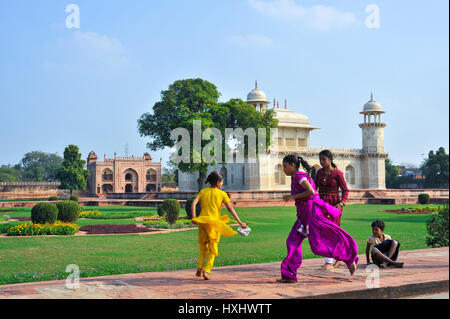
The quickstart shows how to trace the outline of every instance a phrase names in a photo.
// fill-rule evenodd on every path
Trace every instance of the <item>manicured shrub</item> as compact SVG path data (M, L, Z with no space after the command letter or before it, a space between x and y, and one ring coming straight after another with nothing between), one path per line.
M49 201L57 201L58 199L58 197L56 196L51 196L49 199Z
M176 222L179 215L180 207L180 203L175 199L167 199L162 203L162 208L165 213L165 219L168 223L172 225Z
M429 204L430 202L430 196L426 193L422 193L418 195L418 200L420 204Z
M31 213L31 219L33 223L43 224L48 223L53 223L57 220L58 216L58 210L57 206L53 203L42 202L37 204L32 208Z
M78 202L79 201L79 197L75 195L71 195L73 196L70 196L70 200L73 201Z
M186 200L186 204L185 208L187 216L187 217L189 220L192 219L192 208L191 210L192 203L196 197L195 196ZM201 211L201 206L199 201L196 206L196 217L198 217L199 216Z
M426 237L427 246L435 248L436 247L445 247L449 245L449 206L447 205L437 213L433 213L431 218L427 222L427 239Z
M159 204L157 208L157 213L159 217L164 217L165 213L164 209L163 208L163 204Z
M76 233L80 228L75 224L70 223L66 223L59 221L57 221L53 223L38 224L29 222L30 223L25 223L11 227L7 231L8 236L25 236L48 235L72 235Z
M81 207L80 206L77 202L69 200L70 201L61 201L56 204L58 211L58 217L57 219L61 221L71 223L75 223L79 217L81 211Z

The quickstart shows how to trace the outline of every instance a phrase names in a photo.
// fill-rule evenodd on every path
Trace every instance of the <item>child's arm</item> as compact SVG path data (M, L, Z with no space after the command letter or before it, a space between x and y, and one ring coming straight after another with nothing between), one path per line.
M367 264L371 264L372 263L370 259L370 249L371 245L368 243L367 242L366 249L366 256Z
M238 222L243 229L247 228L247 225L240 220L231 203L232 202L227 202L225 203L224 203L226 207L230 213Z
M315 190L313 189L311 184L306 179L301 183L300 184L305 190L304 192L293 195L286 195L282 198L286 201L299 199L306 198L310 196L315 194Z

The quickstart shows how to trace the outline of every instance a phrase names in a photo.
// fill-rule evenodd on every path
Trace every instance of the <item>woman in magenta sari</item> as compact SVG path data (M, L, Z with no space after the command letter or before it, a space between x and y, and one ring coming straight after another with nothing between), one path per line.
M285 174L292 177L291 188L291 195L284 196L284 201L295 200L297 211L297 218L286 241L287 249L287 255L281 265L281 278L276 281L283 283L292 283L297 282L297 271L302 262L302 252L301 245L305 238L308 237L312 252L317 255L333 258L344 261L352 275L356 269L358 247L354 239L340 227L334 223L340 216L342 212L340 210L321 200L315 190L315 186L314 182L309 175L299 170L300 164L308 173L310 170L308 163L301 158L294 155L288 155L283 160L283 167ZM332 219L330 220L325 217L327 215Z
M343 174L340 170L339 171L333 161L333 154L328 150L324 150L319 153L319 158L322 168L318 170L315 180L315 184L319 194L320 198L329 204L337 208L342 212L347 200L349 192ZM325 258L325 264L320 268L327 270L337 267L343 263L341 261L337 261L333 267L333 258ZM340 227L341 216L334 222ZM340 197L340 189L342 192L342 197Z

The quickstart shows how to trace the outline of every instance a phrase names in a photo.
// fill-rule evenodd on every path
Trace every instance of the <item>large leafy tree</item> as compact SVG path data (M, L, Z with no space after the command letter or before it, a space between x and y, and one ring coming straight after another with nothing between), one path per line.
M425 177L425 187L448 187L449 183L449 154L446 154L444 148L440 147L436 152L430 151L427 159L425 159L421 167L423 174Z
M17 168L12 167L9 165L2 165L0 168L0 182L17 182L21 181L22 172Z
M276 126L276 121L272 119L272 112L265 115L259 113L252 107L239 100L231 100L225 103L219 103L218 99L220 95L215 85L200 78L175 81L168 89L161 92L161 101L156 102L153 107L153 114L145 113L138 120L138 130L141 136L149 136L151 140L146 146L153 151L167 147L172 148L177 141L170 139L171 131L177 128L184 128L189 132L191 141L193 140L193 122L200 119L202 132L209 128L218 128L222 134L222 156L225 156L225 147L228 137L225 136L225 128L267 127L268 123ZM199 172L198 186L199 190L203 187L209 165L217 165L214 161L209 163L199 154L194 154L194 149L192 141L190 145L189 163L176 163L177 170L188 173ZM201 140L202 149L214 139L212 136L209 140ZM193 160L199 158L199 162Z
M82 190L86 189L87 184L87 180L90 174L88 170L84 169L85 161L81 159L81 153L79 153L79 148L75 145L69 145L65 148L64 155L64 159L62 165L57 173L57 179L61 182L60 189L69 189L72 196L72 190Z
M385 158L385 170L386 184L386 188L396 188L399 177L400 172L400 168L394 166L389 158Z
M20 162L17 166L22 172L22 178L24 181L45 182L53 182L57 180L56 174L62 164L63 158L56 154L47 153L39 151L31 151L33 152L26 153Z

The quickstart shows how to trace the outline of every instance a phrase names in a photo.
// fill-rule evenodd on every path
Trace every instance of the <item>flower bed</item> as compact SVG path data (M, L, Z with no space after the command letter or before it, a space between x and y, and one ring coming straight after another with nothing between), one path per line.
M418 208L403 208L399 210L385 210L385 212L388 212L398 214L419 214L423 215L430 214L440 211L441 208L439 207L420 207Z
M83 211L81 212L79 217L82 218L93 218L101 216L101 214L100 212L96 210L91 210L93 211Z
M84 231L90 234L113 234L130 233L134 233L151 232L153 231L145 227L140 227L135 224L116 225L108 224L103 224L99 225L89 225L81 227L79 231Z
M27 223L20 224L12 227L7 230L7 236L25 236L48 235L72 235L76 233L80 228L75 224L70 223L66 223L59 221L54 222L56 223L50 224L35 224L31 222Z

